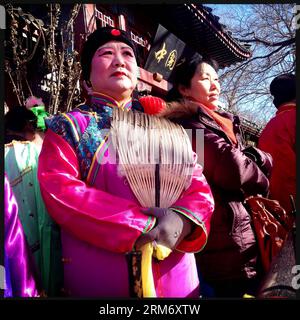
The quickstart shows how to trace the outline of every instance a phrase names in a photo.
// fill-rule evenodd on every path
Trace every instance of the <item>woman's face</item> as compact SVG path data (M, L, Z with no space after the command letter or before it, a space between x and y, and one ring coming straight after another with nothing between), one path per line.
M109 95L119 102L130 97L137 83L137 77L138 69L136 59L132 48L123 42L114 41L110 41L99 47L92 58L91 66L90 79L93 91Z
M179 91L183 96L200 103L213 110L217 108L219 103L220 86L217 74L213 67L206 63L199 64L193 77L191 80L191 84L189 88L183 87L184 86L179 87Z

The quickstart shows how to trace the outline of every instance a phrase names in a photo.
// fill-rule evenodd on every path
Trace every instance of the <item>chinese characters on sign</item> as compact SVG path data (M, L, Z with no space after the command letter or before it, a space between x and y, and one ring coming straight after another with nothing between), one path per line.
M169 55L166 62L165 66L171 70L173 70L174 67L176 63L177 59L177 52L176 50L172 50Z
M178 60L181 56L186 46L185 43L178 38L173 34L163 27L164 26L159 25L153 42L151 48L150 52L145 65L145 69L150 72L154 73L158 73L162 75L165 80L169 81L172 72Z
M163 42L163 47L159 50L156 52L155 53L155 57L158 63L160 63L161 60L164 59L165 55L167 54L167 50L165 48L166 44L164 43Z
M173 69L176 63L177 57L177 51L174 49L169 53L168 58L167 58L165 63L165 67L171 70ZM157 63L161 63L159 62L164 59L168 52L166 49L166 44L164 41L162 48L159 50L155 52L155 57L157 61Z

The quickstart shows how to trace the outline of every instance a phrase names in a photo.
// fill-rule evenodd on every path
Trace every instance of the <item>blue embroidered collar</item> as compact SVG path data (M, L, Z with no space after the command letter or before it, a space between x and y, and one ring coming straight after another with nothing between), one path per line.
M98 107L101 109L105 106L112 107L117 107L122 109L123 110L130 110L132 107L132 101L131 97L128 101L122 103L122 104L118 102L111 97L107 95L98 93L93 93L90 97L89 103L93 108L94 109Z

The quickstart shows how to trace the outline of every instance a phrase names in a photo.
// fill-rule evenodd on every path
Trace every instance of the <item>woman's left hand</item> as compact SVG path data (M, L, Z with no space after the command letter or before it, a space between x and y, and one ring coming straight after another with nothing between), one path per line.
M155 216L157 219L157 224L152 230L145 234L142 234L137 240L135 244L136 249L138 250L145 244L149 242L155 241L157 244L161 244L173 250L191 231L192 225L191 221L186 218L182 215L176 213L170 209L166 208L160 208L154 207L152 208L143 209L142 212L147 215Z

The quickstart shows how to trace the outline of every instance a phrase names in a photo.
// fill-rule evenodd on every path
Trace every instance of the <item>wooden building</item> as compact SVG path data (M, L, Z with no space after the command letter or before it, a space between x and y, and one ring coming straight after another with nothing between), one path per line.
M144 92L163 97L172 86L172 70L177 61L189 51L196 52L216 60L221 69L246 60L252 56L249 47L241 44L232 37L230 31L223 25L219 23L219 17L214 15L211 8L199 4L186 3L182 4L140 5L123 5L85 4L82 9L84 26L79 26L78 34L83 33L87 34L100 27L109 26L116 27L129 32L132 40L136 43L141 58L139 64L140 73L138 87L140 94ZM255 124L246 119L242 119L242 127L244 131L246 140L256 143L261 129Z
M224 25L219 23L219 17L215 16L210 8L199 4L188 3L178 4L108 4L82 4L74 22L74 27L71 34L72 39L66 51L71 52L75 50L79 52L87 35L97 28L107 26L116 27L127 31L136 44L140 59L139 64L139 79L137 90L139 94L150 94L163 97L172 86L172 71L176 63L187 53L197 52L216 60L221 68L244 61L252 56L249 47L244 46L234 39ZM47 82L46 77L52 74L50 70L44 71L42 66L37 70L36 65L39 60L38 53L42 54L47 49L41 46L36 49L37 56L29 63L25 73L35 95L42 96L47 94L42 90L48 86L40 84ZM42 24L49 24L49 9L51 5L22 5L22 10L31 12L33 16L39 18ZM26 19L26 15L19 13L19 29L23 35L30 31L31 35L27 34L26 42L30 42L30 38L34 39L34 33L39 34L38 30L31 25L37 20ZM68 21L74 4L63 4L54 15L59 12L58 24ZM18 104L13 99L14 89L10 83L11 77L6 72L6 89L7 95L5 99L8 105ZM249 139L255 141L259 132L255 125L246 121L243 126ZM10 48L6 48L6 56L10 59L9 54ZM56 35L58 46L60 42L60 34ZM60 29L62 33L63 28L58 26L56 32ZM7 30L7 37L10 37L9 30ZM48 90L48 97L52 90Z
M230 32L225 29L227 28L218 22L219 18L211 13L213 10L200 4L186 4L135 5L93 4L85 4L82 8L82 18L84 26L78 25L78 34L91 32L98 27L113 26L128 31L131 35L132 40L136 43L141 57L140 66L140 81L138 89L139 91L147 90L153 94L164 95L171 86L169 79L171 72L165 72L167 68L172 68L180 58L179 50L186 46L190 50L198 52L203 55L208 56L216 60L221 68L223 68L250 58L251 53L247 47L243 46L230 36ZM157 54L164 49L165 56L159 60L152 57ZM173 54L173 64L168 66L168 57ZM151 72L154 68L155 61L157 64L157 72ZM170 35L173 36L173 41L166 41ZM151 67L149 67L149 60L153 59ZM178 49L178 41L181 45ZM165 29L163 34L161 29ZM184 49L180 52L183 53Z

